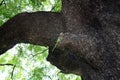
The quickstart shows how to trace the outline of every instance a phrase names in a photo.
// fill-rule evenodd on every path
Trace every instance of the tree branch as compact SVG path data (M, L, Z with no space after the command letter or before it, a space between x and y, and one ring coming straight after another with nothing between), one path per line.
M64 28L63 24L62 15L60 13L46 12L36 12L32 13L21 13L15 16L9 20L4 24L0 28L0 38L1 36L0 43L0 54L4 53L7 50L13 47L15 44L20 43L28 43L35 44L43 46L52 46L54 45L56 40L59 35L59 33L63 32L63 26Z

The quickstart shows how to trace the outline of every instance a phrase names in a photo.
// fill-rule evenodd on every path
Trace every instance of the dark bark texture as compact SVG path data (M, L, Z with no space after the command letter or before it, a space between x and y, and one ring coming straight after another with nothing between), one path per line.
M0 38L1 36L0 43L0 54L4 53L7 50L13 47L15 44L20 43L28 43L40 45L45 46L53 46L56 40L55 40L59 34L60 32L64 32L64 30L63 25L64 25L62 21L64 21L61 19L63 19L61 15L61 13L45 12L35 12L31 13L23 12L25 13L21 13L15 16L9 20L4 24L0 28Z
M26 43L39 44L37 45L49 46L49 55L47 59L49 61L53 64L59 68L65 73L72 73L80 75L82 75L83 79L84 80L120 80L120 75L119 77L120 71L120 0L63 0L62 3L62 13L45 12L23 13L21 13L17 15L9 20L4 24L2 26L0 29L0 54L11 48L17 43L22 43L20 42ZM58 45L53 49L55 44L58 37L60 38L60 41Z

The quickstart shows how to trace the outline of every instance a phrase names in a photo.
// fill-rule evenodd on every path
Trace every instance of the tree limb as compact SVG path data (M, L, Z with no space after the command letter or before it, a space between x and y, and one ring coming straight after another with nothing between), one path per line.
M64 23L63 25L62 15L60 13L46 12L35 12L33 13L21 13L15 16L9 20L4 24L0 28L0 38L1 36L0 43L0 54L2 54L7 50L13 47L15 44L20 43L28 43L35 44L43 46L52 46L54 45L56 40L59 35L59 33L63 32L64 30L63 31Z

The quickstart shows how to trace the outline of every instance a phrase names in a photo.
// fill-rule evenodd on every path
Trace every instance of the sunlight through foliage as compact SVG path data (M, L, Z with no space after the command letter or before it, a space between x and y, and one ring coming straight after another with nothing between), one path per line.
M1 80L10 80L8 79L16 80L20 79L21 80L59 80L57 79L62 80L80 80L82 79L78 76L76 76L72 74L66 75L60 72L60 70L56 68L56 67L52 65L48 62L47 61L46 59L48 55L48 48L46 47L36 45L26 44L20 43L22 44L18 44L13 48L9 50L4 54L0 56L0 76Z

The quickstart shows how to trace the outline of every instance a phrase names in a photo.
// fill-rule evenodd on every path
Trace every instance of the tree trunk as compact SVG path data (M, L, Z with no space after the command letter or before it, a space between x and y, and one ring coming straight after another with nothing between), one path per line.
M84 80L120 80L120 75L119 77L120 71L120 13L120 1L118 0L62 0L62 4L63 2L62 13L65 19L67 30L67 32L60 35L61 40L60 42L54 51L50 50L52 49L50 48L48 59L51 62L66 73L74 73L80 75L82 75Z
M39 44L37 45L49 46L49 52L48 61L55 65L59 68L65 73L72 73L77 74L82 76L84 80L120 80L119 73L120 75L120 13L120 1L118 0L63 0L62 3L63 4L62 11L61 13L45 12L23 13L17 15L9 20L4 24L2 26L0 29L0 37L1 35L0 44L0 55L4 52L9 49L17 43L22 43L20 42L26 43ZM53 48L57 39L59 35L60 40L59 44L53 50Z

